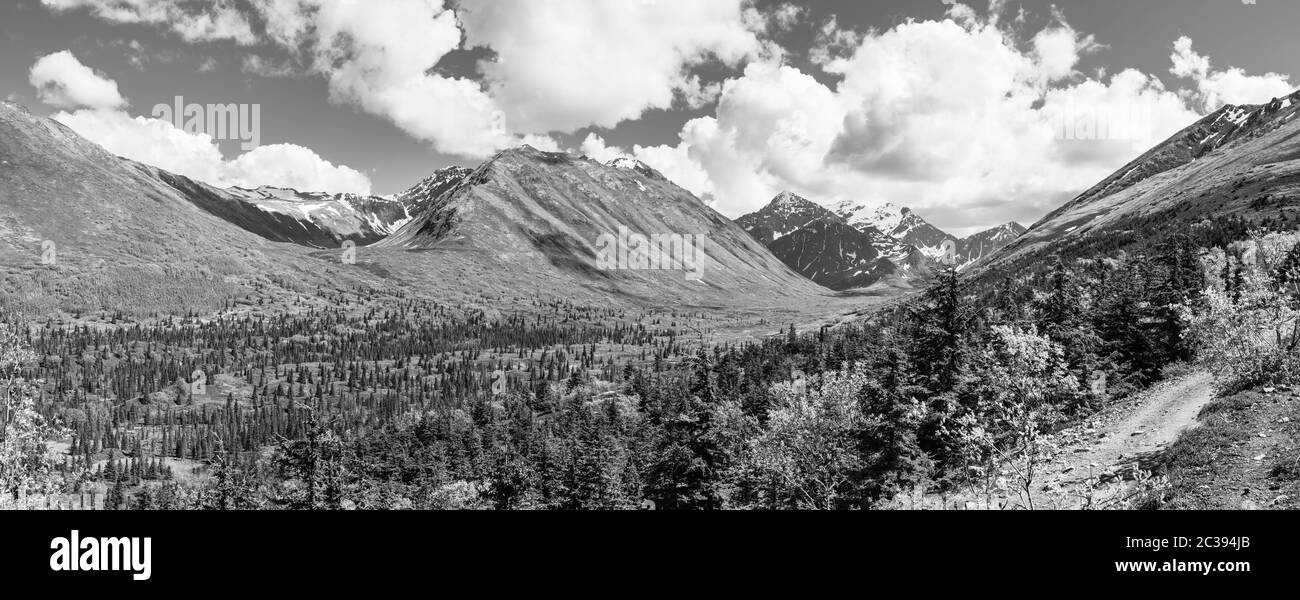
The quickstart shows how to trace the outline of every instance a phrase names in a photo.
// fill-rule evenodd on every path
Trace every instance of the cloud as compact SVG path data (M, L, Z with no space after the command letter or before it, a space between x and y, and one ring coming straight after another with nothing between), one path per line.
M542 137L554 132L570 133L589 126L610 127L642 116L647 110L707 106L717 99L720 85L702 80L692 69L709 62L737 65L749 58L781 54L776 44L758 39L768 20L744 0L641 0L613 3L606 0L459 0L454 9L441 0L387 0L379 11L373 3L318 0L183 0L121 0L105 3L86 0L42 0L45 6L58 11L81 9L110 22L146 23L169 29L191 42L229 40L245 45L266 44L287 52L288 61L252 53L242 64L247 73L269 76L309 73L327 79L331 101L385 118L404 132L444 153L480 158L530 139L547 147L555 144ZM483 81L442 75L434 70L450 52L477 47L489 48L494 58L482 64ZM799 12L781 7L770 18L779 25L792 23ZM250 22L258 23L256 36Z
M619 148L607 146L606 142L600 135L591 132L584 140L579 148L581 154L602 163L607 163L616 159L623 158L630 158L631 155Z
M29 81L36 90L41 101L52 106L64 109L87 108L116 108L127 104L118 89L116 82L100 75L84 65L68 50L40 57L30 70Z
M115 154L221 187L274 185L302 190L370 194L371 182L364 174L345 166L332 164L310 149L290 144L282 144L259 147L228 161L210 135L183 131L170 122L153 118L131 117L114 81L97 75L67 51L40 58L32 69L31 81L46 104L64 109L51 117Z
M225 165L225 179L242 187L255 187L261 185L271 185L293 188L302 191L324 190L336 193L352 193L366 195L371 194L371 183L364 174L345 166L336 166L308 148L291 144L278 144L259 147L236 158Z
M1061 17L1042 31L1019 33L1023 19L1007 25L954 3L947 18L936 21L910 21L886 30L858 34L836 30L832 21L821 33L822 51L813 55L836 82L828 85L793 67L770 61L754 61L741 76L724 83L716 115L688 122L677 145L633 149L634 155L699 195L731 218L755 210L786 189L830 205L842 201L908 206L952 233L967 234L1012 220L1031 221L1104 177L1150 146L1194 121L1198 115L1176 91L1168 90L1158 78L1131 69L1111 76L1084 77L1077 68L1080 57L1099 48L1094 38L1074 30Z
M806 13L806 8L790 3L785 3L773 10L772 15L773 25L780 31L789 31L799 23Z
M1197 87L1196 99L1204 110L1214 110L1225 104L1261 104L1292 93L1296 89L1289 81L1289 76L1273 73L1257 76L1250 75L1240 68L1232 67L1224 71L1217 71L1213 69L1210 59L1196 52L1191 38L1184 36L1176 40L1171 58L1173 65L1169 71L1177 77L1193 80Z
M747 13L744 0L672 0L613 2L606 0L558 0L550 3L531 0L462 0L459 5L468 46L487 46L495 52L497 58L482 65L488 89L513 131L539 133L556 131L569 132L588 126L612 127L625 120L636 119L649 109L669 109L680 94L697 99L701 85L688 74L691 66L713 59L732 65L763 52L763 45L751 29L753 15Z
M271 76L288 74L297 65L328 80L331 101L383 117L414 138L428 142L439 152L480 157L523 141L508 131L505 116L478 81L430 73L443 57L461 45L462 33L454 11L445 9L440 2L421 0L390 0L378 11L372 3L313 0L264 0L255 5L264 20L268 40L289 50L295 60L278 64L254 55L244 61L244 71Z
M227 161L210 135L189 133L176 127L168 121L140 116L132 117L122 110L86 109L73 112L59 112L51 117L115 154L223 188L234 186L253 188L265 185L293 188L302 191L318 191L367 195L371 193L371 182L365 175L351 168L329 162L310 149L292 144L281 144L261 146Z
M45 7L58 12L84 9L100 19L116 23L140 23L165 26L188 42L230 40L243 45L251 45L257 41L248 21L232 0L40 0Z

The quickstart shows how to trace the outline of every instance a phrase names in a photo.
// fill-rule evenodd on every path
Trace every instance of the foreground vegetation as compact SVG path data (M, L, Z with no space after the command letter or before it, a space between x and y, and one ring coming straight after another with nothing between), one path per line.
M569 307L542 307L530 315L499 318L413 303L357 313L347 311L140 325L126 322L97 330L64 326L6 327L1 360L5 381L4 437L0 449L0 504L98 486L109 491L110 505L127 508L297 509L477 508L514 509L840 509L883 507L898 494L986 485L1010 462L1032 459L1048 434L1158 380L1168 364L1194 360L1217 373L1231 390L1289 379L1295 371L1297 302L1300 298L1300 252L1295 234L1261 234L1207 249L1194 234L1169 236L1142 252L1095 260L1058 261L1037 272L972 284L949 272L924 296L853 325L811 332L786 331L757 342L691 348L669 316L627 315ZM191 370L214 388L195 394Z

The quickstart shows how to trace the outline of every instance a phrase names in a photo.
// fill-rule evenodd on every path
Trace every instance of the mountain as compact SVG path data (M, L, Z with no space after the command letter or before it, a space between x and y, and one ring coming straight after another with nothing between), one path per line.
M735 221L739 226L761 243L768 245L782 238L819 221L831 221L848 225L845 220L829 210L797 195L787 192L782 192L760 211L743 216Z
M912 210L888 204L872 207L848 203L840 203L834 211L792 193L784 192L759 211L739 217L735 222L766 246L788 266L819 284L837 291L870 286L887 277L899 279L895 284L906 286L913 282L925 283L942 269L943 243L950 239L957 243L958 269L1010 243L1025 231L1021 225L1012 223L977 234L965 240L957 240L930 224Z
M891 234L902 225L905 209L889 203L881 204L865 204L845 201L831 206L831 210L856 229L862 230L869 226L887 234Z
M405 206L409 215L417 215L423 213L428 207L430 201L439 197L462 184L473 171L467 168L456 166L441 169L411 188L397 195L396 200ZM399 227L394 227L388 234L395 232Z
M352 194L305 193L290 189L264 186L251 190L236 187L228 190L235 197L252 203L263 211L289 217L297 221L311 223L332 234L338 241L351 240L363 245L372 243L388 236L411 219L406 206L396 199L373 196L363 196ZM326 247L338 247L337 242Z
M876 239L838 220L820 219L774 241L769 248L778 257L797 272L820 285L839 291L870 286L884 276L895 272L894 264L883 258L876 247Z
M733 310L746 315L823 311L834 296L795 272L740 228L650 167L632 160L606 163L523 147L503 151L475 169L446 168L393 198L335 195L274 188L226 190L113 155L62 125L5 102L0 113L0 310L40 314L108 310L137 315L208 314L224 307L299 309L330 301L340 293L362 293L370 298L419 296L463 307L496 312L556 302L608 307L691 307ZM42 265L42 249L47 240L57 246L57 262ZM339 252L338 243L351 238L359 243L355 251Z
M338 248L347 240L363 246L378 242L396 231L427 208L428 199L435 198L459 185L471 171L462 167L449 167L440 170L411 188L393 197L368 196L309 192L266 186L251 190L237 187L221 190L161 171L157 175L179 189L207 211L266 239L316 248Z
M945 240L956 239L926 221L910 209L902 208L898 225L892 230L887 231L890 236L906 244L920 248L939 248Z
M300 285L313 286L322 281L319 269L307 268L278 245L203 208L195 190L223 197L226 192L113 155L54 120L36 116L14 103L0 103L0 307L5 313L50 313L106 310L141 315L215 309L231 298L289 296L292 292L273 282L292 276Z
M1044 218L993 258L978 265L976 276L1019 271L1041 263L1052 254L1064 258L1125 249L1140 249L1172 233L1189 232L1209 240L1253 227L1293 229L1300 221L1294 200L1300 191L1300 119L1300 92L1260 105L1231 105L1220 108L1150 150Z
M958 256L963 264L972 263L985 257L993 255L996 251L1010 244L1024 234L1027 230L1022 224L1011 222L1006 224L981 232L959 241L957 246Z
M315 248L339 248L346 240L365 246L382 239L411 219L406 205L395 199L347 194L305 193L286 188L262 187L252 190L237 187L223 190L160 170L155 170L155 176L171 185L204 210L246 230L272 241L290 243Z
M561 153L549 153L526 146L501 152L463 178L460 183L440 195L423 197L424 212L367 251L367 256L384 255L384 267L414 278L432 278L449 287L486 280L509 290L542 289L571 295L581 292L690 304L779 303L824 291L792 271L740 228L656 171L636 161L616 161L606 164ZM638 236L651 236L651 251L663 249L671 260L640 260ZM685 264L671 264L685 257Z

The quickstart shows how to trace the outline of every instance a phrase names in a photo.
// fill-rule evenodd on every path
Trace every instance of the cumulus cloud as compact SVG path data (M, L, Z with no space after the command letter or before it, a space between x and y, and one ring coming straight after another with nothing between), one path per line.
M260 5L266 14L268 35L277 42L301 52L312 70L327 78L332 100L384 117L415 138L428 141L439 151L479 157L521 141L508 132L504 114L477 81L429 73L445 56L460 46L462 34L455 13L442 7L441 3L422 0L391 0L379 11L370 3L315 0L268 0Z
M1192 80L1197 86L1196 100L1206 110L1213 110L1225 104L1260 104L1296 91L1288 76L1274 73L1256 76L1250 75L1240 68L1232 67L1222 71L1213 69L1210 59L1196 52L1191 38L1184 36L1176 40L1171 58L1173 65L1169 71L1178 77Z
M822 31L821 67L840 80L829 86L793 67L762 61L750 64L741 76L724 84L716 116L693 120L683 128L679 145L632 149L635 155L701 196L711 199L718 210L733 217L759 208L779 192L787 189L828 204L844 201L910 206L939 226L964 235L1011 220L1032 221L1198 117L1177 92L1166 89L1160 79L1132 70L1107 77L1086 78L1077 71L1080 58L1098 47L1094 39L1073 29L1060 18L1043 30L1022 35L993 17L981 17L972 9L953 2L948 19L904 23L890 29L862 34L828 29Z
M245 45L250 45L258 41L248 21L231 0L40 0L43 5L54 11L67 11L84 9L99 18L116 23L140 23L165 26L185 40L191 42L223 40L230 40Z
M267 185L293 188L302 191L318 191L367 195L371 193L371 182L365 175L347 166L333 164L310 149L292 143L261 146L229 160L225 159L212 137L205 133L189 133L164 120L140 116L134 117L121 110L105 109L84 109L72 112L59 112L51 117L115 154L220 187L237 186L251 188Z
M30 68L29 81L36 90L41 101L52 106L64 109L87 108L114 108L123 106L126 102L119 92L116 82L102 76L83 64L69 51L65 50L42 57Z
M653 2L610 2L606 0L562 0L541 3L534 0L461 0L461 14L468 46L489 46L497 58L482 65L490 93L504 111L512 129L522 132L572 131L590 125L610 127L643 114L647 109L670 109L678 93L699 90L699 84L690 80L687 67L711 57L731 65L762 52L762 44L749 26L744 0L660 0Z
M183 0L121 0L105 3L88 0L41 0L53 10L83 9L112 22L150 23L172 30L190 41L232 40L245 45L263 41L288 52L292 60L280 62L254 55L244 61L245 72L279 77L299 70L326 78L332 101L383 117L411 136L429 143L440 152L477 157L523 142L555 147L544 136L554 132L568 133L590 126L610 127L654 109L669 109L678 103L695 109L715 102L721 86L701 80L692 69L711 60L734 66L752 57L780 55L779 47L758 38L769 19L779 27L794 23L799 11L783 6L766 18L744 0L644 0L612 3L607 0L461 0L453 6L441 0L388 0L380 11L372 3L319 0ZM443 75L433 70L451 51L476 47L488 48L495 58L482 64L483 81ZM250 19L259 24L260 41L249 26Z
M605 140L599 135L595 133L590 133L580 145L579 150L581 154L599 162L605 163L622 158L630 158L631 155L619 148L608 146Z
M40 58L32 70L31 80L45 102L62 110L51 117L115 154L221 187L274 185L308 191L370 193L371 183L364 174L345 166L332 164L310 149L290 144L282 144L258 147L231 160L226 160L210 134L184 131L168 121L128 115L116 82L97 75L67 51Z

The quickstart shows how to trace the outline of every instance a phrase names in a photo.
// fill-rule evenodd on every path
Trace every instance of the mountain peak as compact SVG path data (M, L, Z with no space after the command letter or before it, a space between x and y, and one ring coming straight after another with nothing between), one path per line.
M805 209L811 206L817 207L816 204L792 192L784 191L779 194L769 203L769 207L780 210L788 211L798 209Z
M625 157L621 157L605 163L606 167L615 169L635 172L652 179L667 180L661 173L647 164L637 159Z

